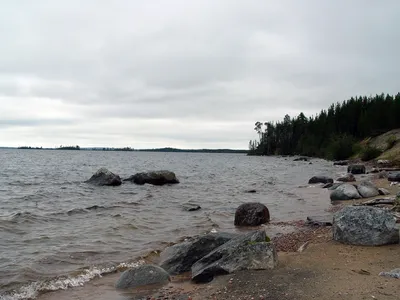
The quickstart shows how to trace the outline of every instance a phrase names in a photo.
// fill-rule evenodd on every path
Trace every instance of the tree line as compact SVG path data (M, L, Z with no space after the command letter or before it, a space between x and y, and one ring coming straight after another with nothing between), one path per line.
M259 136L259 140L251 140L249 144L249 154L258 155L302 155L320 157L332 159L345 159L351 156L355 151L354 144L364 138L376 136L393 129L400 128L400 92L394 96L383 94L369 97L365 96L353 97L340 103L333 104L327 109L314 116L306 117L302 112L296 117L292 118L287 114L281 122L256 122L254 129Z

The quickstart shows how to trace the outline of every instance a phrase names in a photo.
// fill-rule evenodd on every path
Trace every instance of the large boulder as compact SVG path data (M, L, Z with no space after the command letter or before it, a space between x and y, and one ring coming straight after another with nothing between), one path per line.
M160 260L160 266L170 274L175 275L181 274L190 271L193 264L200 259L205 256L218 247L229 241L238 235L234 234L228 233L211 233L206 235L194 238L172 246L167 248L161 253Z
M366 198L375 197L379 195L379 191L378 188L371 182L369 181L365 181L358 184L357 189L360 195L364 198Z
M330 195L330 199L333 200L345 200L358 199L362 198L359 193L356 187L350 184L342 184L332 191Z
M245 203L239 206L236 211L235 215L234 224L236 226L257 226L269 222L270 216L268 208L264 205L260 203L256 202L248 202L250 203Z
M249 270L272 269L277 266L277 253L274 245L271 243L266 235L264 230L260 230L242 235L229 241L216 249L195 263L192 267L192 280L195 282L208 282L212 280L215 275L226 274L241 270Z
M158 185L171 184L175 184L179 183L179 181L176 177L175 173L170 171L162 170L158 171L154 171L137 173L138 174L133 175L126 179L123 180L126 181L130 181L136 184L142 185L148 183L146 184Z
M358 245L375 246L399 243L399 230L396 225L396 219L390 211L378 208L366 206L349 206L345 207L334 215L333 224L333 239L346 244Z
M100 168L96 173L92 175L92 177L88 180L85 182L87 183L99 186L118 186L122 184L122 182L120 176L113 173L108 170L108 169L104 168Z
M389 173L388 177L388 181L399 182L400 182L400 172L392 172L390 173Z
M311 184L322 183L326 184L327 183L333 183L333 179L329 177L325 176L313 176L309 181L308 183Z
M170 277L168 273L163 269L158 266L152 265L143 265L124 271L114 286L118 289L129 289L154 284L164 284L170 282Z
M366 169L365 165L361 164L356 164L352 165L349 165L347 169L347 173L356 174L364 174L366 173Z
M337 181L342 182L355 182L356 180L354 175L350 173L347 173L347 174L340 176L337 180Z

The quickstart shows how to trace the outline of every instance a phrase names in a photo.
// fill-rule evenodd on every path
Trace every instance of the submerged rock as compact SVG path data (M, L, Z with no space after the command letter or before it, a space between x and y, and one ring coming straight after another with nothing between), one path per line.
M396 220L392 213L383 209L366 206L348 206L345 207L334 215L333 224L333 239L340 242L347 244L357 245L376 246L388 244L394 244L399 243L399 230L396 225Z
M201 206L196 204L188 203L186 203L182 205L183 210L188 211L196 211L201 209Z
M260 203L256 202L248 202L250 203L245 203L239 206L236 211L235 215L234 226L257 226L269 222L270 216L268 208L264 205Z
M156 171L144 172L138 173L126 179L123 180L126 181L130 181L136 184L142 185L148 183L146 184L158 185L171 184L175 184L179 183L179 181L176 177L175 173L170 171L162 170L158 171Z
M266 235L264 229L239 236L222 245L195 263L192 267L192 280L195 282L209 282L217 275L222 274L226 274L241 270L249 270L272 269L277 266L277 253L274 245L271 243Z
M226 233L220 232L222 233L212 233L185 241L167 248L161 253L160 260L160 266L172 275L177 275L190 271L193 264L200 259L218 247L238 236L236 234Z
M355 186L354 186L350 184L342 184L332 191L330 195L330 199L333 200L345 200L358 199L362 198L359 193Z
M349 165L347 171L347 173L356 174L364 174L366 173L366 169L365 165L361 164L356 164L352 165Z
M354 175L350 173L348 173L338 178L337 181L344 182L355 182L356 180Z
M170 277L168 273L163 269L158 266L154 265L144 265L129 269L123 272L120 277L117 281L115 285L116 289L124 289L135 288L152 284L164 284L170 282Z
M357 189L359 193L363 198L367 198L374 197L379 195L379 191L377 187L375 187L373 183L369 181L363 181L365 182L361 182L357 187Z
M388 181L399 182L400 182L400 172L391 172L393 173L389 173L388 177Z
M251 190L247 190L244 192L249 193L256 193L258 192L254 189L249 189Z
M325 176L313 176L309 181L308 183L311 184L322 183L326 184L327 183L332 183L334 182L332 178Z
M92 177L88 180L85 182L87 183L99 186L118 186L122 184L122 182L120 176L113 173L108 170L108 169L104 168L100 168L96 173L92 175Z

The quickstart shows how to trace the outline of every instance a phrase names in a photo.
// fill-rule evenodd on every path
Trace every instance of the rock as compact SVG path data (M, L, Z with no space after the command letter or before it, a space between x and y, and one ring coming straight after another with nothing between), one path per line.
M340 186L344 184L342 183L333 183L332 186L329 187L328 190L334 190Z
M108 169L104 168L100 168L96 173L92 175L92 177L88 180L85 182L87 183L99 186L118 186L122 184L122 182L120 176L113 173L108 170Z
M346 160L342 161L335 161L333 164L333 165L344 166L348 165L348 161Z
M256 193L258 192L254 189L249 189L251 190L247 190L244 192L249 193Z
M350 184L342 184L331 192L330 197L331 200L343 200L360 199L361 197L355 186L354 186Z
M188 203L186 203L182 205L183 210L188 211L196 211L201 209L201 206L200 206L196 204Z
M333 183L327 183L323 185L322 188L331 188L333 185Z
M357 245L376 246L388 244L394 244L399 243L399 230L396 225L396 220L390 211L378 208L367 206L348 206L345 207L334 215L333 224L333 239L340 242L347 244Z
M372 174L379 173L380 171L380 169L378 168L373 168L368 172Z
M349 165L347 171L347 173L356 174L364 174L366 173L366 169L365 165L360 164L357 164L353 165Z
M307 217L306 225L317 226L332 226L333 220L333 215L327 214L325 215L315 216L311 216Z
M260 203L254 202L248 202L250 203L245 203L239 206L236 211L235 215L234 226L257 226L269 222L270 216L268 208L264 205Z
M388 272L381 272L380 271L379 276L391 277L392 278L400 279L400 268L395 268L397 269L394 269Z
M350 173L348 173L338 178L337 181L344 182L355 182L356 180L354 175Z
M212 233L191 239L167 248L161 253L160 260L160 266L172 275L177 275L190 271L193 264L205 256L218 247L238 236L236 234L226 233L220 233Z
M142 185L148 183L148 184L157 185L171 184L175 184L179 183L179 181L176 177L175 173L170 171L162 170L158 171L154 171L138 173L126 179L123 180L126 181L130 181L136 184Z
M368 181L363 181L365 182L361 182L357 187L357 189L359 193L363 198L367 198L374 197L379 195L379 191L377 187L374 186L372 182Z
M322 183L326 184L327 183L333 183L333 179L326 176L315 176L311 178L308 183L311 184Z
M168 273L163 269L158 266L152 265L144 265L129 269L123 272L118 280L114 286L118 289L124 289L135 288L147 285L154 284L164 284L170 282L170 277Z
M274 245L271 243L266 235L264 230L261 230L245 234L233 239L219 247L195 263L192 267L192 280L195 282L208 282L212 280L215 275L226 274L241 270L249 270L272 269L277 266L277 253Z
M388 178L389 181L398 182L400 182L400 172L391 172L393 173L389 173Z
M377 179L383 179L388 178L388 173L385 171L381 171L382 172L379 172L377 177L379 178Z
M299 157L297 158L296 158L292 161L308 161L308 158L306 157Z
M378 188L378 191L380 195L389 195L390 193L387 189L383 188Z
M387 166L391 165L391 161L389 160L378 160L377 163L378 165L382 165Z

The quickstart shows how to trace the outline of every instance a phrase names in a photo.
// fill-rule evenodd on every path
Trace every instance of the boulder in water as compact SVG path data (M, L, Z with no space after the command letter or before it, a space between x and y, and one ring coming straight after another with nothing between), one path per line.
M344 182L355 182L356 180L354 175L350 173L348 173L338 178L337 181Z
M266 235L264 230L261 230L241 235L227 242L196 262L192 267L192 280L195 282L208 282L212 280L215 275L226 274L241 270L249 270L272 269L277 266L277 253L274 245L271 243Z
M379 195L379 191L378 189L372 182L368 181L363 181L365 182L361 182L357 187L357 189L359 193L363 198L367 198L374 197Z
M393 173L389 173L388 177L388 181L396 182L400 182L400 172L391 172Z
M270 216L268 208L264 205L260 203L256 202L248 202L250 203L245 203L239 206L236 211L235 215L234 226L257 226L269 222Z
M160 260L161 258L160 266L172 275L177 275L190 271L193 264L197 261L205 256L218 247L224 244L237 236L236 234L226 233L220 232L222 233L212 233L185 241L167 248L161 253Z
M96 173L92 175L92 177L88 180L85 182L87 183L99 186L118 186L122 184L122 182L120 176L113 173L108 170L108 169L104 168L100 168Z
M325 176L313 176L309 181L308 183L311 184L323 183L324 184L328 183L332 183L334 182L332 178Z
M162 170L158 171L156 171L144 172L138 173L126 179L123 180L126 181L130 181L136 184L142 185L148 183L146 184L158 185L171 184L175 184L179 183L179 181L176 177L175 173L170 171Z
M349 165L347 169L347 173L356 174L364 174L366 173L366 169L365 165L361 164L356 164L352 165Z
M346 244L372 246L376 246L388 244L394 244L399 243L399 230L396 224L396 219L390 211L378 208L366 206L349 206L345 207L334 215L333 224L333 239Z
M356 187L350 184L342 184L339 186L331 192L330 197L331 201L338 200L345 200L358 199L362 198L359 193Z
M129 289L154 284L165 284L170 281L170 277L168 273L163 269L158 266L154 265L143 265L133 268L129 269L123 272L118 280L114 286L118 289Z

